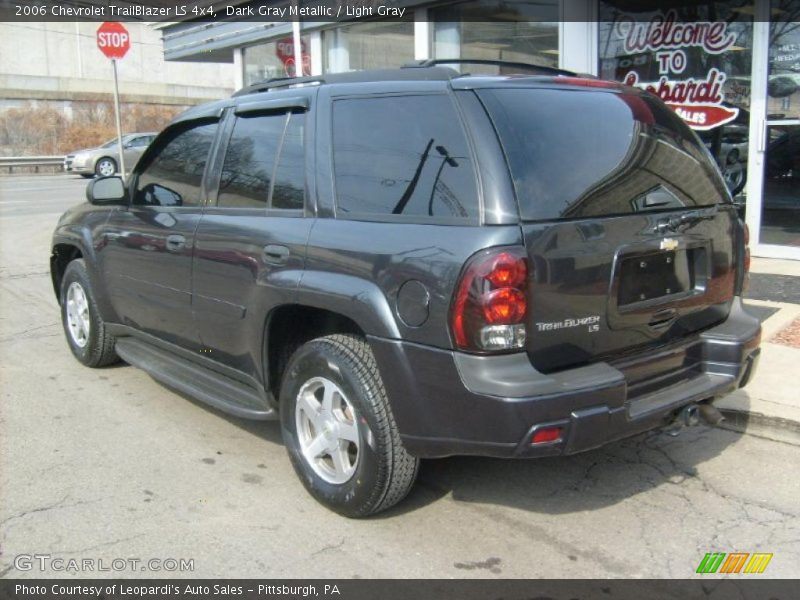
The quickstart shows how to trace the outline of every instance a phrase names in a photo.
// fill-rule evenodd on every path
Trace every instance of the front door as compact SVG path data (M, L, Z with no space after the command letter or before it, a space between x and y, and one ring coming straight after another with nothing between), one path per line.
M203 182L205 170L217 130L217 122L202 121L179 125L167 130L156 140L153 152L147 154L131 178L132 200L130 207L114 211L107 222L103 236L104 246L101 252L101 265L110 290L112 304L123 322L165 340L195 349L199 342L191 311L191 274L194 237L204 204Z
M275 108L272 100L268 112L240 110L235 119L222 163L216 201L212 197L196 231L193 274L193 305L204 353L209 357L258 379L261 368L261 351L266 318L272 308L292 302L304 267L306 243L313 220L305 216L305 161L306 113L296 107Z

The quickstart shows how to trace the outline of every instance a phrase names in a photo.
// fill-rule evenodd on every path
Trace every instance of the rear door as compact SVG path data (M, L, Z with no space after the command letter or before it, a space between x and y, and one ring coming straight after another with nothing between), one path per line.
M258 377L260 373L260 357L266 318L271 308L292 302L304 267L306 244L313 219L306 217L306 146L310 135L307 96L284 100L244 103L228 116L226 126L227 146L215 168L218 184L196 233L193 274L193 306L205 355L250 376Z
M736 278L734 260L738 221L719 173L699 140L669 108L652 96L620 87L604 89L559 85L549 88L507 88L478 91L497 129L506 154L515 187L533 277L529 302L527 349L534 365L545 372L602 359L610 360L644 348L679 341L726 318L730 307Z

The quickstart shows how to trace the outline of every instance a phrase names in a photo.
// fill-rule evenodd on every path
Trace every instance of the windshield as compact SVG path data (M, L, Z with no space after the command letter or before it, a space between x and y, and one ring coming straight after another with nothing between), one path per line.
M516 88L479 90L479 95L487 108L498 132L507 158L517 194L521 217L526 220L602 216L713 205L729 199L722 180L704 148L692 131L667 107L656 98L644 94L586 90Z

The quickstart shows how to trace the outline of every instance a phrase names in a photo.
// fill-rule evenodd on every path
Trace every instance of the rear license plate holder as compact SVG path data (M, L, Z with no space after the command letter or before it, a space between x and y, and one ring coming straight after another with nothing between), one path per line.
M618 306L622 307L642 303L652 303L664 299L685 295L695 290L695 265L698 257L694 255L700 248L670 251L658 251L625 258L621 263L618 294Z

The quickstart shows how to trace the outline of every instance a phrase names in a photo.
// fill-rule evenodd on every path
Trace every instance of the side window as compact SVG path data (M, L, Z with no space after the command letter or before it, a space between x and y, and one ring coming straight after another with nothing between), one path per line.
M337 100L333 105L333 150L338 214L343 217L350 215L388 215L468 218L477 216L478 202L475 175L465 136L451 99L444 95L420 95L416 96Z
M305 187L305 163L303 137L305 117L305 113L293 113L290 117L284 136L280 152L280 157L276 169L271 204L272 208L281 209L302 209L304 205Z
M286 126L286 113L265 115L238 116L226 152L219 185L218 206L240 208L266 208L268 202L271 180L281 139Z
M173 130L167 133L163 144L140 173L137 180L133 203L137 205L168 206L199 206L201 202L201 188L204 171L217 129L217 122L212 123L195 124L185 128Z
M151 139L147 136L141 136L133 139L129 142L129 147L145 147L150 144Z

